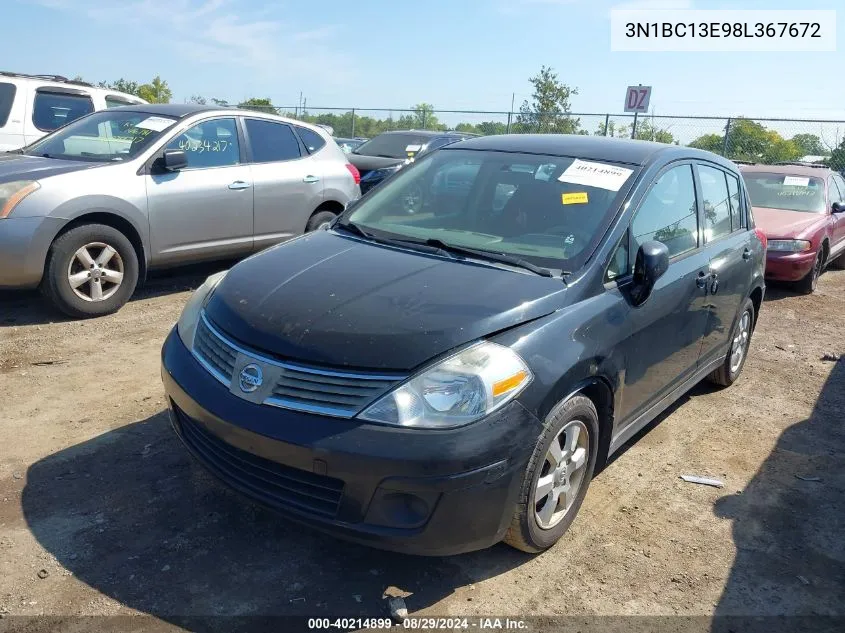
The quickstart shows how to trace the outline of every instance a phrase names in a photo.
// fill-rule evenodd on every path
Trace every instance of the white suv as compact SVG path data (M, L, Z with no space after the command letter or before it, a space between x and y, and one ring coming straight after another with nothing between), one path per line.
M72 81L60 76L46 75L26 75L0 71L0 152L14 150L32 143L52 131L88 113L118 106L145 104L145 101L135 96L81 82Z

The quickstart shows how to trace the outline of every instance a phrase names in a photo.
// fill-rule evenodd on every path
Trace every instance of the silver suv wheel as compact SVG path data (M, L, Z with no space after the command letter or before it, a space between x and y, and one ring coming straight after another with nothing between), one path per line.
M106 300L116 293L123 282L124 272L124 263L116 249L104 242L91 242L79 248L69 262L67 274L69 284L75 295L86 301L93 302Z

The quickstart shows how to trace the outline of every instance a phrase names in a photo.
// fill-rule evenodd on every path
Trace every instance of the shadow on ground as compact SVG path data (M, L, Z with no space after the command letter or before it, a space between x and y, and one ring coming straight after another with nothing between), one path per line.
M48 303L38 290L0 290L0 328L7 326L18 326L65 322L75 320L64 315ZM129 303L173 293L194 290L205 281L208 276L216 272L231 267L235 262L218 261L187 266L154 273L147 280L133 295Z
M765 623L765 630L845 630L845 494L845 358L834 367L820 394L810 417L788 428L780 437L775 447L742 493L723 497L716 504L715 511L718 516L732 520L737 556L716 610L713 631L726 632L737 622L723 616L793 616L789 618L775 618ZM820 612L808 609L809 604L826 604L827 608ZM799 621L795 616L808 616Z
M314 617L331 615L384 617L388 614L384 591L392 586L412 594L405 599L412 612L436 603L458 588L502 573L527 561L527 556L501 544L487 551L446 559L409 557L345 543L290 523L223 487L190 458L171 430L164 412L49 456L30 467L22 499L24 516L37 541L80 580L129 607L165 619L182 616L295 615ZM458 559L473 559L470 566L456 564ZM467 577L467 566L480 577Z

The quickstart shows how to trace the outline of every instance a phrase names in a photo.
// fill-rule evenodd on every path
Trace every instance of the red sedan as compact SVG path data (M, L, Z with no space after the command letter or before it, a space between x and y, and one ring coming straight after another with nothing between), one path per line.
M770 280L794 282L800 291L809 294L815 290L818 278L826 267L845 268L845 179L839 174L825 167L795 164L761 165L742 165L741 169L751 201L755 222L758 228L762 228L768 239L765 277Z

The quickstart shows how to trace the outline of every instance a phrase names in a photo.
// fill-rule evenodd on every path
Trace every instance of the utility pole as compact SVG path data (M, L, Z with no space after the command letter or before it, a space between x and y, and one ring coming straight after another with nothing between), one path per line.
M515 97L515 93L512 93L512 99L510 109L508 113L508 119L506 131L509 134L511 130L511 124L514 107Z

